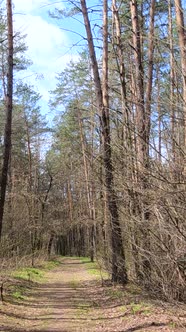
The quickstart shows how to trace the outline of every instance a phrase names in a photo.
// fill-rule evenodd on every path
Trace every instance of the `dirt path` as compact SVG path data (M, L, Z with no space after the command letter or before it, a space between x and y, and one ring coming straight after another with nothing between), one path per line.
M31 289L26 299L18 303L13 303L6 305L0 307L0 331L3 332L63 332L121 332L131 332L136 331L140 332L159 331L186 331L186 306L173 307L166 304L160 304L155 301L150 300L135 287L130 285L125 288L108 286L102 287L98 274L93 270L90 272L87 268L89 263L82 263L78 260L70 259L64 259L58 267L47 273L45 283Z

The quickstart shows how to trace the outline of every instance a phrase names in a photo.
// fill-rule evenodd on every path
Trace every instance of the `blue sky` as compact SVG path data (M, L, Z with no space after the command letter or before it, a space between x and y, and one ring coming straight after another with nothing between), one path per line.
M68 64L72 60L78 60L78 52L85 47L86 41L76 34L67 30L74 31L85 36L85 31L83 23L83 19L80 15L74 18L68 18L61 20L53 19L49 16L48 11L52 11L56 8L62 9L64 7L63 3L67 4L67 1L47 0L13 0L14 8L14 27L15 31L19 31L23 34L27 35L25 40L28 47L27 56L32 60L33 65L19 74L25 83L29 83L34 86L34 89L40 93L42 97L41 102L42 114L46 114L49 121L56 115L52 114L48 107L49 91L54 89L56 85L55 75L62 71ZM87 6L94 6L99 0L87 0ZM93 23L100 23L97 15L91 14L90 18L93 19Z
M42 108L42 113L49 113L49 110L47 106L49 97L49 91L55 88L56 81L55 80L56 73L62 71L67 65L71 59L78 60L78 48L71 45L80 39L80 38L73 34L63 30L62 27L73 30L82 29L81 26L77 27L77 22L71 20L61 21L56 20L49 17L48 12L54 10L55 7L62 8L62 0L58 3L50 0L14 0L14 28L22 33L27 35L26 40L26 44L28 45L28 49L27 53L29 58L33 61L33 65L26 71L22 72L21 76L25 82L31 83L42 96L42 100L41 104ZM51 115L49 117L51 120Z

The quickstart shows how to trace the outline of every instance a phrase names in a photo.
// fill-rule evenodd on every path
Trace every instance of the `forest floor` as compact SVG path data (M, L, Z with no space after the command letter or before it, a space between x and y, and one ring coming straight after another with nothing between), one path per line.
M72 258L61 258L59 264L54 268L46 273L43 282L33 283L26 291L25 296L17 296L17 299L7 296L5 303L0 305L0 331L5 332L68 332L128 332L139 331L137 332L162 331L186 331L186 306L179 304L171 305L151 298L137 287L131 284L124 287L107 285L102 286L98 269L90 262Z

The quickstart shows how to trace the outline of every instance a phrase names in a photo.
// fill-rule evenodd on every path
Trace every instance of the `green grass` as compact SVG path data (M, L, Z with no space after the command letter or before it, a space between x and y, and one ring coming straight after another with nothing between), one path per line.
M125 313L126 312L130 312L132 315L143 314L145 315L150 313L152 309L152 306L143 302L137 303L136 303L133 302L128 305L124 305L120 306L120 310Z
M17 270L13 272L12 271L12 276L15 278L26 280L30 281L37 282L41 281L44 277L44 271L43 271L39 268L25 267L27 268L24 268Z
M18 300L25 300L28 298L25 295L28 290L28 287L22 284L12 284L8 286L8 291L9 297L10 295L13 299Z
M147 304L143 302L139 302L141 303L132 303L130 304L130 308L132 312L133 315L140 313L146 314L150 313L151 309L152 309L151 306L150 306Z
M100 275L100 271L98 266L96 262L87 262L86 267L89 273L89 274L94 275Z
M27 267L16 270L11 273L12 277L29 281L36 282L41 282L44 278L45 272L53 269L61 264L58 260L50 260L52 261L47 261L43 263L40 267Z
M55 260L51 260L51 261L44 262L43 266L42 267L47 270L51 270L60 265L61 263L59 261Z
M27 296L23 295L28 291L29 286L28 282L38 282L42 283L45 279L44 278L47 271L53 269L59 265L60 265L60 262L56 260L50 260L52 261L47 261L43 263L40 267L27 267L21 268L16 270L11 273L11 277L21 280L20 281L18 286L16 283L11 284L9 288L9 293L12 297L13 298L17 300L25 300Z
M18 300L26 300L27 297L24 295L23 295L21 291L17 290L18 291L15 291L11 294L13 298L17 299Z
M77 258L82 262L80 263L91 263L90 258L88 257L81 257Z
M87 264L85 265L87 270L89 274L93 275L99 278L107 278L109 277L108 273L102 270L99 265L98 262L94 261L96 262L91 262L90 259L86 258L84 258L83 262Z
M127 305L123 305L121 306L120 307L120 311L125 312L129 309L128 308Z
M175 329L177 326L176 322L172 321L170 322L168 323L170 324L168 324L171 329Z
M137 313L141 312L143 309L143 304L139 303L131 303L130 305L133 316L134 315Z

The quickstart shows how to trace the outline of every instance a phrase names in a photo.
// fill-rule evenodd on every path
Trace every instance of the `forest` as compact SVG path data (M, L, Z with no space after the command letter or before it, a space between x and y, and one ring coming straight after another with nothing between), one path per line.
M27 46L22 31L14 31L13 2L9 0L0 4L0 71L1 77L0 96L0 271L26 262L33 266L39 257L49 257L53 255L90 257L91 261L97 260L108 272L112 282L126 285L131 279L148 290L152 290L160 297L169 301L175 300L186 301L186 149L186 29L184 20L186 9L185 0L132 0L64 1L64 7L48 14L63 27L63 21L71 18L80 22L83 30L77 33L83 45L79 50L77 59L69 61L65 69L56 73L56 88L50 91L49 110L56 115L51 126L43 114L40 104L42 97L35 88L19 78L20 72L28 68L33 60L26 57Z

